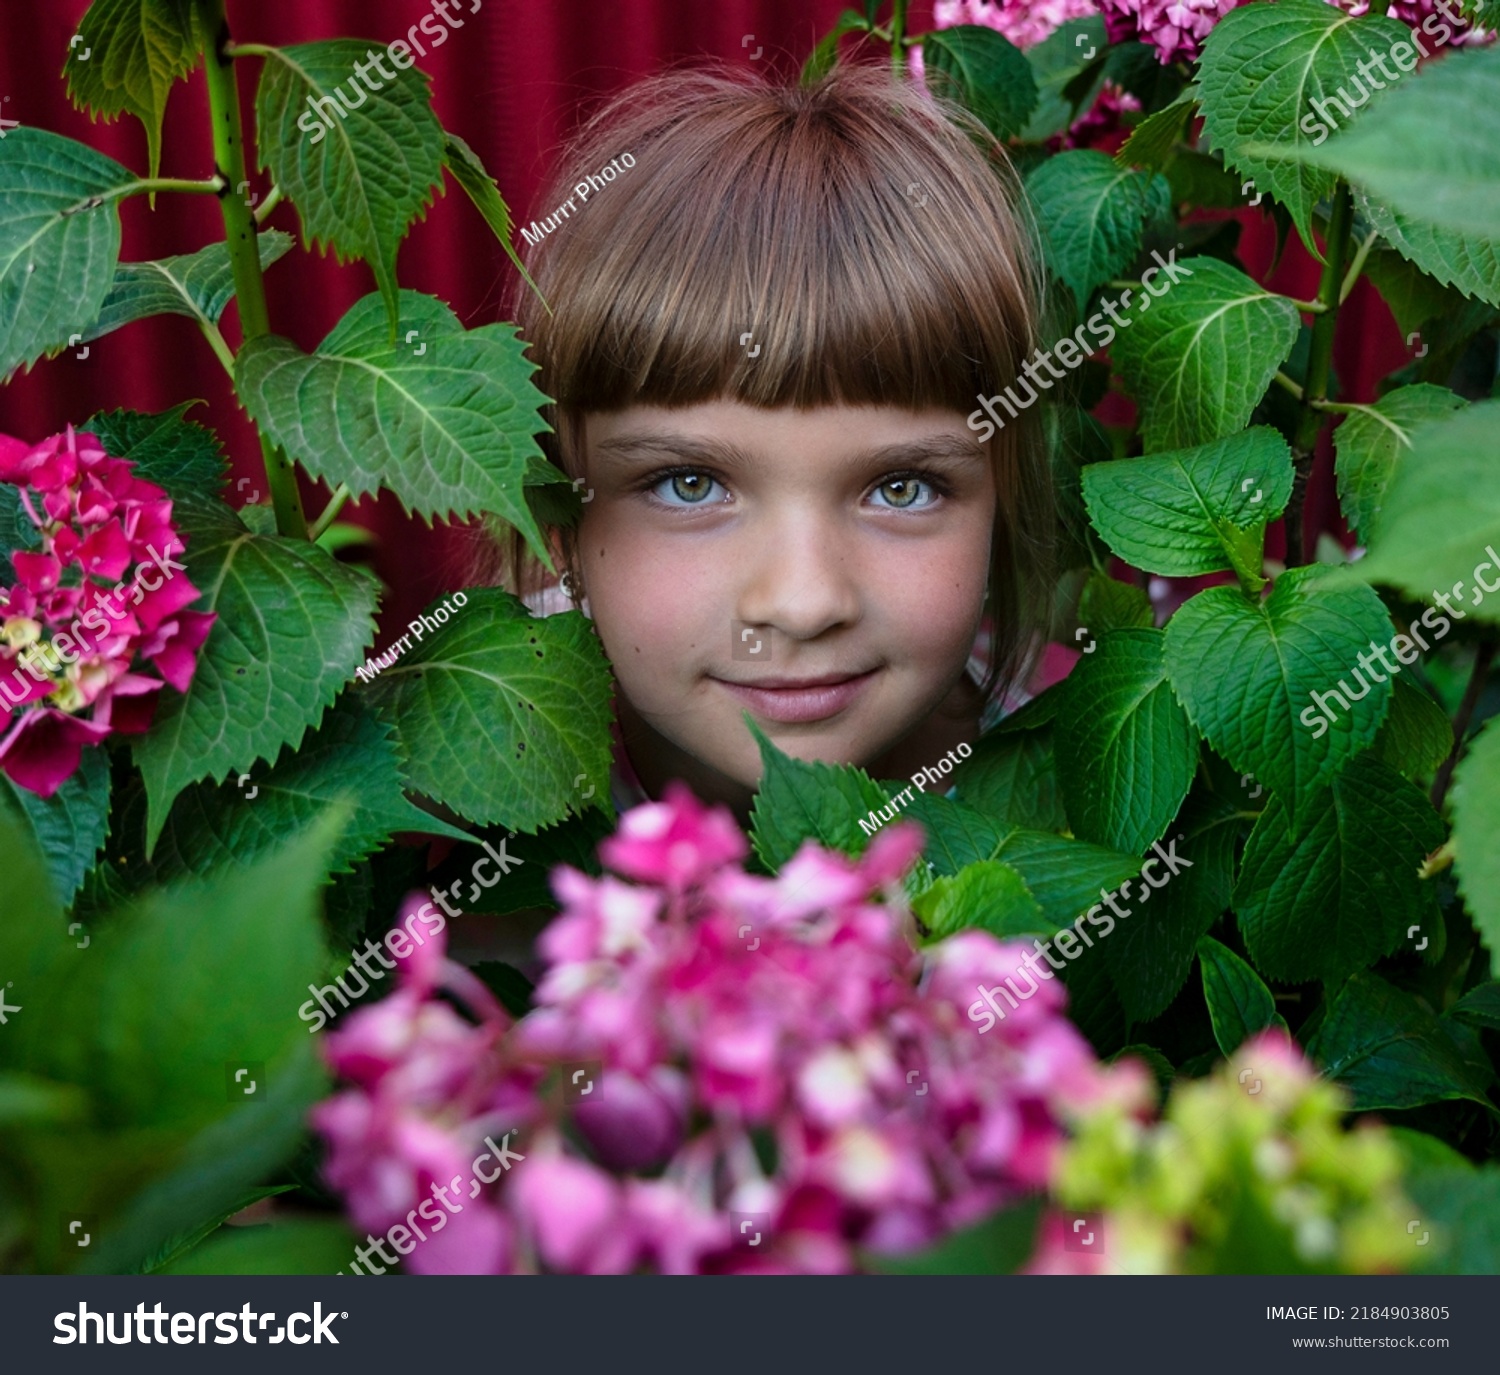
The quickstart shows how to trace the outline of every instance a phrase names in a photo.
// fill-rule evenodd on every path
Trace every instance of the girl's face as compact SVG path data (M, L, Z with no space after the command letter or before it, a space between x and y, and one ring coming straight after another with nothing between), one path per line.
M760 779L760 753L742 719L745 710L785 753L801 759L867 765L920 727L958 684L977 633L986 589L996 496L990 457L957 413L870 406L768 410L723 400L677 409L638 407L586 416L586 485L593 489L578 530L579 569L597 630L614 667L632 756L645 779L641 751L678 760L677 777L693 772L683 755L749 789Z

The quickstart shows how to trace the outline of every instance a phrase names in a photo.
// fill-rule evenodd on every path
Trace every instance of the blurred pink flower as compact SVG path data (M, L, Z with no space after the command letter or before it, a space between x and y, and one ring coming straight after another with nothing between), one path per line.
M968 930L924 952L913 948L898 882L917 856L921 832L909 823L886 827L859 859L804 845L777 877L750 876L737 867L749 847L726 810L705 807L679 786L663 801L628 812L601 855L646 882L640 886L559 867L552 880L564 909L538 941L546 966L529 1015L513 1025L467 971L428 951L385 1002L353 1012L326 1043L331 1064L350 1084L313 1114L330 1147L327 1175L361 1230L397 1225L446 1176L460 1176L485 1132L518 1130L523 1153L505 1173L452 1180L464 1214L493 1219L472 1246L452 1247L443 1264L498 1271L836 1273L859 1269L861 1250L912 1250L1046 1185L1068 1114L1101 1100L1132 1102L1143 1092L1134 1068L1105 1069L1061 1014L1065 993L1054 981L985 1036L965 1016L977 983L1015 975L1026 947ZM406 1266L431 1273L434 1264L419 1245ZM434 995L457 996L469 1017Z
M174 558L185 548L171 523L172 503L163 489L135 476L130 461L108 457L96 436L69 429L34 446L0 434L0 482L18 489L18 515L36 529L38 549L17 548L10 560L17 581L0 590L0 769L16 784L48 798L78 769L83 748L114 734L140 733L148 728L163 684L186 692L215 615L186 610L200 595Z

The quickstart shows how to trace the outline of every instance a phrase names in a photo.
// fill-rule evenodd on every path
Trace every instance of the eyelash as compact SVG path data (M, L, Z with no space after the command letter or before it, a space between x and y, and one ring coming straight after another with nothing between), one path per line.
M727 485L715 474L706 468L681 465L655 471L642 479L637 489L662 508L679 511L715 507L723 504L722 500L708 500L698 503L681 503L665 501L656 494L656 489L675 478L683 476L703 476L727 490ZM927 485L936 501L953 496L953 487L947 480L932 471L919 469L906 469L885 474L871 486L872 493L895 481L917 481ZM931 501L915 508L890 506L883 508L893 510L928 509L935 502Z

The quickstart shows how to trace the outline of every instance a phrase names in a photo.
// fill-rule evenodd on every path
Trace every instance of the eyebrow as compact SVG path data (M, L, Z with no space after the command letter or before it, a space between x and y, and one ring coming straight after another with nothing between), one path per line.
M735 443L714 438L665 432L650 432L632 435L623 435L590 444L592 454L601 459L643 464L664 457L715 464L731 470L753 467L754 457ZM842 465L853 468L931 463L956 465L985 460L985 450L974 437L942 433L913 440L899 441L850 454Z

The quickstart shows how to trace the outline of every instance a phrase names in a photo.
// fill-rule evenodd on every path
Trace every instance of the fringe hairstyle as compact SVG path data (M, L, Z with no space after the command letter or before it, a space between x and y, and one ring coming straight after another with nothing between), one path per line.
M969 113L892 78L884 68L840 67L811 87L773 85L747 74L681 70L646 79L616 96L579 130L540 203L550 212L614 159L630 153L635 163L582 202L524 255L546 305L517 279L513 314L539 368L535 383L556 401L542 410L553 431L538 438L548 459L571 477L584 476L584 415L638 404L677 407L724 398L762 407L876 404L973 412L978 394L992 395L1014 380L1035 348L1042 280L1015 173L998 142ZM998 502L987 605L995 631L986 697L1022 678L1048 620L1056 510L1039 428L1029 410L990 440ZM523 596L544 586L545 570L514 534L492 553L489 575ZM567 569L576 569L572 529L553 521L548 529ZM753 360L739 341L747 330L761 346Z

